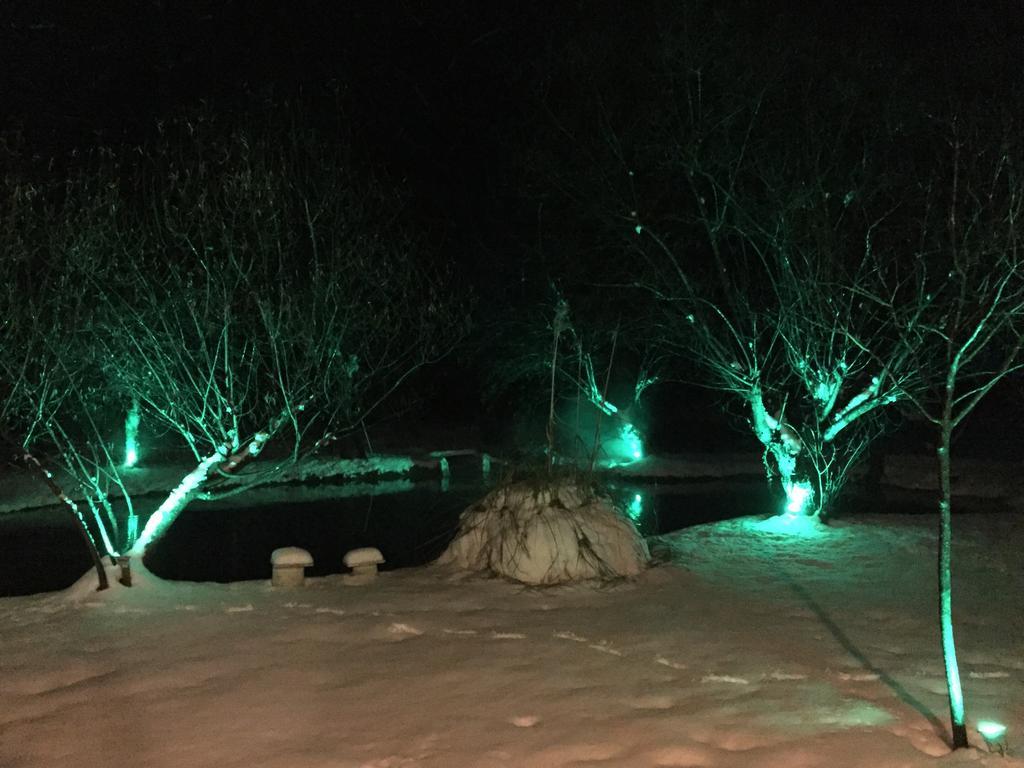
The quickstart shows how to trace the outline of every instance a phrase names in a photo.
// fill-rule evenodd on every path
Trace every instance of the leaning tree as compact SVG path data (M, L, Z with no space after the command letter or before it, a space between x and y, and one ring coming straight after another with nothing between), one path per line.
M341 131L317 131L294 105L275 105L288 119L272 118L272 111L251 117L246 125L220 126L210 111L166 122L158 139L121 179L127 204L112 243L121 272L116 289L106 291L104 320L105 370L116 388L183 440L196 464L150 517L130 553L141 556L195 497L212 498L264 481L342 433L357 428L414 370L446 353L463 329L462 315L449 298L443 267L420 247L403 222L400 201L371 178L359 178ZM266 461L252 462L273 444Z

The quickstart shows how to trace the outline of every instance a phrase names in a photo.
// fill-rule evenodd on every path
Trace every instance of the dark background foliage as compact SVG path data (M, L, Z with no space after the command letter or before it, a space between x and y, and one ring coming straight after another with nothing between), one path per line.
M688 214L672 169L681 87L698 67L709 98L743 107L759 93L767 93L763 141L780 157L798 136L845 133L839 151L855 151L872 132L903 137L894 156L876 161L883 168L933 154L925 129L935 116L1002 111L1020 95L1024 18L1015 2L769 3L750 0L624 3L605 0L501 3L400 0L275 2L271 0L166 0L69 3L62 0L12 0L0 9L0 119L7 135L19 134L19 151L4 158L44 174L104 146L147 144L165 119L201 102L228 124L259 111L259 105L300 99L328 132L343 133L357 172L403 195L405 224L424 233L425 246L474 289L476 337L420 381L435 414L477 414L490 360L507 352L509 318L536 317L533 335L542 339L554 293L565 297L598 346L646 308L633 296L607 300L602 288L627 281L634 215L665 221ZM673 237L697 261L707 256L679 221ZM499 421L509 403L496 399L490 402ZM638 342L625 333L624 349Z

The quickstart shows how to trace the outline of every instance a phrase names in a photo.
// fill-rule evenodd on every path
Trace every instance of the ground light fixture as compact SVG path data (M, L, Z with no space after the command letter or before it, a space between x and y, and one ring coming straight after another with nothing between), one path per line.
M813 491L809 482L796 482L794 483L787 483L785 489L787 500L785 509L787 513L794 515L804 512L805 508L813 496Z
M621 439L625 442L629 457L633 460L638 460L643 458L643 444L641 438L634 425L630 423L626 423L621 430Z
M1007 750L1006 738L1005 737L1007 728L1004 724L989 720L982 720L977 723L976 729L981 736L990 752L997 752L1001 755L1005 755Z

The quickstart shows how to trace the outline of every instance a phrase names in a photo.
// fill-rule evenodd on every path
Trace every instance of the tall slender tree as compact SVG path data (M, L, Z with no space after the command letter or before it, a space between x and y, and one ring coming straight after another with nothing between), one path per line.
M913 253L879 253L873 274L875 289L861 293L862 298L890 314L890 327L916 355L907 362L918 369L917 385L903 394L935 429L939 520L937 559L939 624L949 700L953 748L968 746L964 699L954 643L952 557L952 436L986 396L1010 374L1021 368L1020 353L1024 338L1024 249L1019 226L1024 216L1024 177L1020 175L1024 154L1019 138L1019 126L1013 121L974 119L970 125L956 119L941 130L940 140L922 142L937 148L938 161L924 178L913 214L907 217L908 235L901 241L915 243ZM924 139L934 139L935 127L930 125Z

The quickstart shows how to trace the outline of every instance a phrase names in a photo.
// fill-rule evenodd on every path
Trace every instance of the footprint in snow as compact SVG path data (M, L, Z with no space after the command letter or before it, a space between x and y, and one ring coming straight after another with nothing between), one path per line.
M879 679L879 674L871 672L857 673L847 673L841 672L837 674L841 680L859 682L874 681Z
M739 685L749 685L749 680L741 677L726 675L711 674L703 676L700 682L705 684L710 683L721 683Z
M677 670L683 670L687 669L687 665L685 663L675 662L661 656L655 657L655 663Z
M773 671L767 676L769 680L780 681L792 681L805 680L808 675L795 673L785 673L778 671Z
M516 716L510 719L510 723L515 726L521 728L527 728L535 726L540 720L539 716L531 715L524 715L522 716Z
M633 698L626 701L627 705L634 709L641 710L663 710L668 709L674 706L675 700L669 696L652 694Z
M611 655L620 657L623 656L623 652L611 647L611 646L604 642L599 642L601 643L589 644L588 647L594 650Z
M393 634L400 635L409 635L413 636L422 635L423 631L410 625L403 623L392 623L390 626L388 631Z
M553 636L560 639L570 640L575 642L586 643L590 641L586 638L569 631L556 631Z
M585 637L576 634L570 631L557 631L552 634L555 638L567 640L580 643L585 643L592 649L601 652L620 657L624 655L622 652L614 648L606 641L600 641L592 643Z

